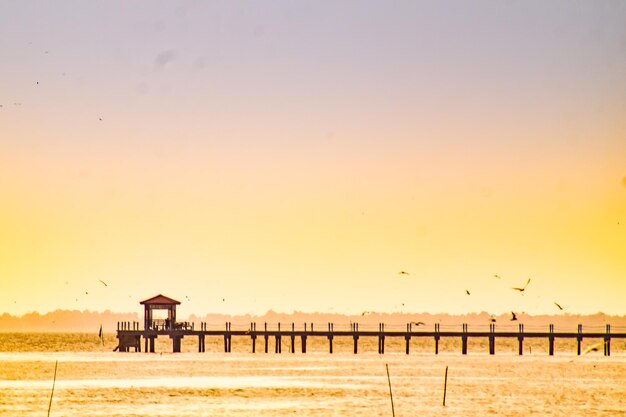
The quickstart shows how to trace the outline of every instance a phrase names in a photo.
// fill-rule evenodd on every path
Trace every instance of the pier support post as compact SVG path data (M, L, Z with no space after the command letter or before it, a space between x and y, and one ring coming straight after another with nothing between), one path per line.
M282 351L282 344L280 330L280 321L278 324L278 331L276 335L275 336L275 353L281 353Z
M583 338L582 334L583 330L582 328L582 324L578 324L578 328L577 329L578 333L577 338L577 355L580 356L581 354L581 347Z
M304 323L304 332L301 336L301 350L303 354L306 353L307 349L306 345L307 341L307 325L308 324Z
M465 355L467 354L467 350L468 342L467 344L468 338L467 334L468 330L468 325L464 323L462 326L462 354Z
M292 332L290 336L291 340L291 353L295 353L295 325L296 324L292 323L292 327L291 332Z
M226 327L224 337L224 348L226 353L230 353L231 351L231 346L232 336L230 332L231 332L231 324L230 322L226 322Z
M524 335L523 337L524 329L524 325L520 323L519 326L518 345L518 353L521 357L523 354L523 345Z
M268 353L268 348L269 342L268 344L269 337L267 333L267 323L264 323L264 349L265 353Z
M252 345L252 353L256 353L256 340L257 336L256 331L256 323L251 323L250 326L250 330Z
M440 327L439 323L435 323L435 334L434 338L435 342L435 354L438 355L439 351L439 343L440 337L439 333L440 331Z
M604 356L610 356L611 341L610 330L611 327L609 323L606 326L606 332L604 338Z
M379 327L378 344L379 345L378 349L378 353L380 354L384 354L385 348L385 340L384 327L384 323L379 323Z
M489 344L489 354L494 356L495 352L495 324L491 323L490 325Z
M357 354L358 352L358 342L359 338L358 331L358 323L353 323L352 328L353 326L352 332L353 330L353 345L354 343L353 350L354 354Z
M407 325L407 333L405 336L405 352L408 356L410 352L410 344L411 334L410 336L411 330L411 325L409 322Z
M332 323L328 323L328 329L329 349L329 353L332 354L333 352L333 341L334 337L333 333L334 329L334 324Z
M554 332L554 326L555 325L551 324L549 326L549 355L552 356L554 355L554 339L555 341Z
M177 334L176 334L169 335L173 342L173 353L177 353L181 352L181 347L182 343L181 342L184 336L182 335Z

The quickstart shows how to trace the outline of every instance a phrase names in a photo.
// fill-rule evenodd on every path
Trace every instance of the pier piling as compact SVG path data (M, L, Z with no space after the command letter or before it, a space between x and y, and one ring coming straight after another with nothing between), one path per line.
M554 355L554 339L555 341L554 332L554 326L555 325L551 324L549 326L549 337L548 335L549 341L549 355L552 356Z

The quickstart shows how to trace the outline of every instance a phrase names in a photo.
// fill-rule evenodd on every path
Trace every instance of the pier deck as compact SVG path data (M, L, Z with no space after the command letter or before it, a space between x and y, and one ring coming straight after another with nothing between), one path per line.
M250 338L252 353L257 351L256 343L259 338L263 340L263 350L267 353L269 349L269 340L274 339L274 353L282 353L282 338L290 339L290 352L295 353L296 339L299 339L302 353L306 353L308 338L324 338L328 340L330 353L333 353L333 339L338 338L353 339L353 352L358 354L358 343L360 338L378 338L378 353L385 354L385 338L403 338L405 342L405 353L410 354L410 339L415 338L432 338L434 342L434 353L439 354L439 341L443 338L459 338L461 342L461 354L468 354L468 340L474 338L487 338L489 342L489 354L495 354L496 340L504 338L517 339L519 355L523 355L523 341L528 338L542 338L547 340L549 355L554 355L556 339L577 339L577 355L582 355L582 340L587 339L602 339L603 342L594 345L594 351L602 348L604 356L611 356L611 339L626 339L626 332L611 333L611 325L606 325L603 331L583 331L583 326L579 324L576 332L556 332L553 325L548 325L548 331L524 331L524 324L519 324L517 331L496 331L496 325L490 324L489 330L470 331L468 324L463 324L460 330L442 330L437 323L432 330L407 324L405 330L387 330L384 323L380 323L377 330L361 330L358 323L351 323L349 330L335 330L334 323L329 323L320 329L312 324L305 324L297 330L294 323L284 329L279 322L275 329L268 328L267 322L258 330L256 323L251 323L247 329L232 329L231 323L226 323L222 329L209 329L206 323L200 323L199 329L189 323L169 329L140 329L139 322L119 322L117 332L119 346L115 349L126 353L132 349L137 352L141 352L141 339L144 339L144 352L154 352L155 339L161 335L171 338L173 352L180 352L182 339L186 337L198 337L198 352L205 352L205 338L210 337L221 337L224 341L224 352L231 352L232 337L241 337Z

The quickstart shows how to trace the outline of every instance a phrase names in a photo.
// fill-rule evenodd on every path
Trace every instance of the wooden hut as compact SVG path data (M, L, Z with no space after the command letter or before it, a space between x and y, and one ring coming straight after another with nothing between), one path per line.
M169 330L175 327L176 321L176 306L182 303L178 301L160 294L156 296L140 302L140 304L144 305L144 330ZM167 310L167 319L158 319L153 318L153 310Z

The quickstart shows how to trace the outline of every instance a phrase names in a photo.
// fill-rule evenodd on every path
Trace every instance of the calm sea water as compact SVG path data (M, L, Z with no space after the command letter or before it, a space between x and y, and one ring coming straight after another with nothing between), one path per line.
M470 344L470 354L464 357L455 341L445 342L441 355L433 355L432 340L411 342L411 355L404 355L404 341L389 342L384 356L376 353L376 339L364 339L359 346L361 353L353 356L351 341L335 341L335 354L329 354L326 340L314 340L307 354L288 353L288 343L284 345L282 354L250 353L249 339L233 339L233 353L225 354L220 339L207 339L207 353L199 353L193 340L183 339L184 353L172 355L169 339L159 338L156 354L111 352L116 343L114 336L108 336L103 346L95 335L65 334L0 334L0 416L43 416L47 414L56 360L58 367L51 416L287 416L391 416L392 412L385 364L389 369L396 416L528 416L626 416L626 357L624 341L614 341L612 357L603 357L600 350L577 358L574 344L557 342L557 356L546 355L547 341L527 343L524 357L516 356L516 345L498 341L496 356L487 355L487 341L477 341ZM442 402L445 366L449 367L446 406Z

